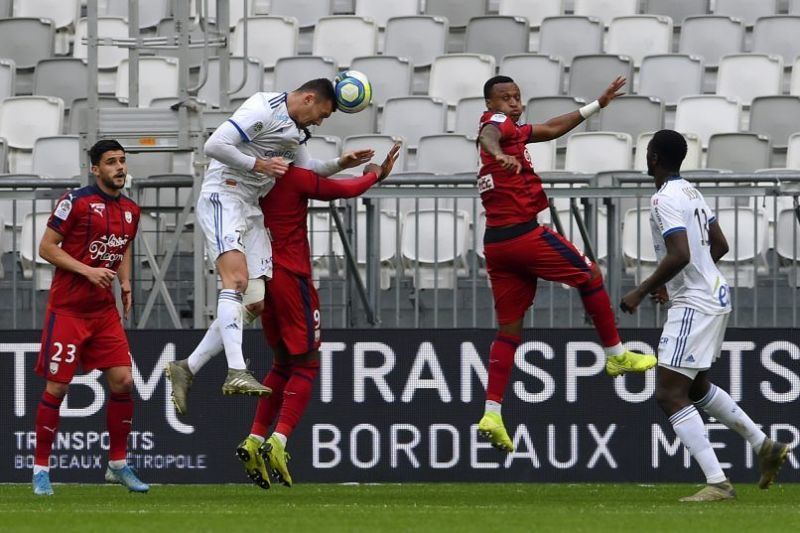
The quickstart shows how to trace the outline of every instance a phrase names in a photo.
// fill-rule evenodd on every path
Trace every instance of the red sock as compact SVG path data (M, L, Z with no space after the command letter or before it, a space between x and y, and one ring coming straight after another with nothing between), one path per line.
M35 424L36 437L35 462L36 466L49 466L49 459L59 424L59 409L62 402L63 398L58 398L52 395L45 390L40 401L38 406Z
M616 325L615 317L613 312L608 294L604 287L602 279L599 275L580 287L579 288L581 298L585 309L592 321L604 347L615 346L621 342Z
M315 361L306 365L293 365L291 377L286 384L283 394L283 402L275 431L289 437L302 416L311 398L314 383L319 367L319 363Z
M488 380L486 396L487 401L493 401L501 403L511 372L514 361L514 357L516 349L521 341L520 337L498 333L490 349Z
M107 406L106 418L110 441L109 460L115 461L120 460L125 460L127 456L127 446L128 436L132 428L133 402L131 393L117 393L111 392Z
M263 397L258 400L256 412L251 428L250 433L266 437L269 428L272 424L282 404L284 389L288 380L290 379L291 365L287 364L273 364L272 368L263 381L263 385L272 389L272 394L265 398Z

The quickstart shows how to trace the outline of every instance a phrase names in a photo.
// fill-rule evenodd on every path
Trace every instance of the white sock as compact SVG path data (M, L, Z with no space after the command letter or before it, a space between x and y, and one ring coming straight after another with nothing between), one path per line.
M242 370L246 368L242 352L242 318L243 314L242 305L242 294L232 289L224 289L219 292L217 311L218 330L222 340L229 369Z
M249 437L254 439L258 441L259 443L260 444L264 442L265 441L265 437L263 437L263 436L251 433L249 436Z
M40 472L48 472L49 474L49 466L35 465L34 464L33 471L34 476Z
M223 342L218 327L219 322L218 319L212 322L203 338L192 353L187 360L190 371L195 374L209 361L223 350Z
M767 436L733 400L727 392L712 383L709 392L700 400L694 404L718 420L727 427L735 431L748 441L757 454Z
M272 434L277 438L285 448L287 441L287 437L280 433L276 432Z
M501 403L495 401L487 400L485 403L485 412L492 412L501 413L501 409L502 405Z
M110 468L117 470L118 470L127 466L127 461L125 460L109 460L108 464Z
M698 463L705 475L709 484L720 483L726 479L725 475L707 436L705 432L703 421L694 405L689 405L672 415L669 420L673 427L676 434L689 451L692 456Z
M604 347L604 350L607 357L619 356L625 353L625 349L621 342L615 345L608 347Z

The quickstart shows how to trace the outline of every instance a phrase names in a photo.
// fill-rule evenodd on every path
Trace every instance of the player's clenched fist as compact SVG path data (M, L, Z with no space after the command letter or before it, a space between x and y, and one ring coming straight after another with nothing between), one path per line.
M289 168L289 164L283 157L262 158L257 158L252 171L262 174L278 178L283 176Z
M88 268L85 274L85 276L93 285L104 288L109 288L113 280L116 276L116 272L107 268L99 267L97 268Z

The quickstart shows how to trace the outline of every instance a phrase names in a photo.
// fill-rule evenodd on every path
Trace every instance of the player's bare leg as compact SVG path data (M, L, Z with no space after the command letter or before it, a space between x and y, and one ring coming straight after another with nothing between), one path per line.
M127 443L132 425L134 408L132 399L133 381L131 367L127 366L119 366L106 369L105 373L109 386L110 394L107 406L107 426L110 444L109 451L109 461L105 476L106 481L122 484L132 492L145 492L149 491L149 485L141 481L127 462Z
M61 404L68 391L68 385L48 380L37 410L35 426L36 434L36 440L35 457L33 473L33 490L35 495L45 496L54 495L49 476L49 459L57 432L60 417L59 410Z
M501 415L501 404L513 366L516 349L520 342L522 330L522 318L511 323L499 325L499 329L490 350L489 369L485 407L485 412L478 425L478 434L485 438L496 448L509 452L514 452L514 447L505 427Z

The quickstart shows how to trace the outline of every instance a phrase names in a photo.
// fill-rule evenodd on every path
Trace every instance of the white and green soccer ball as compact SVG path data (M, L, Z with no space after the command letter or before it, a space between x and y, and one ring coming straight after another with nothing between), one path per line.
M334 80L334 84L338 110L347 113L356 113L365 109L370 103L372 99L372 90L371 85L366 75L360 71L352 70L347 70L338 74Z

